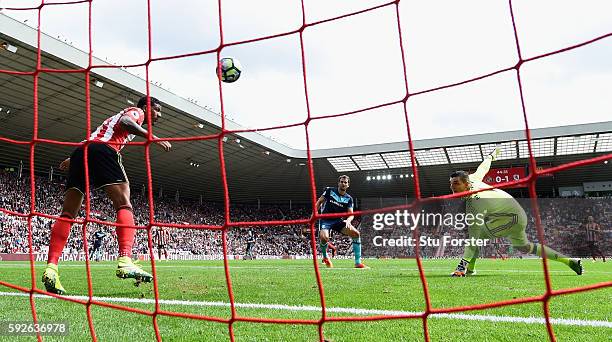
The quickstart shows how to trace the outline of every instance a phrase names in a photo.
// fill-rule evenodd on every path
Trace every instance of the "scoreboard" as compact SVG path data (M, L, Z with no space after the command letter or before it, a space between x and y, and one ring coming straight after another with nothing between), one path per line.
M519 180L520 179L526 177L526 167L511 167L509 168L500 168L490 169L483 179L483 182L492 185ZM526 185L522 184L521 185L517 185L514 187L526 187Z

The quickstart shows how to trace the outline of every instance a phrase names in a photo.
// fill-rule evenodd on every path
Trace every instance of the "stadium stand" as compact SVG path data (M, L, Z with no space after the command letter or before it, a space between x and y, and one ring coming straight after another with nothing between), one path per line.
M586 246L586 233L580 227L587 216L593 216L602 227L607 237L603 239L601 249L609 253L612 247L609 236L612 232L612 202L609 197L582 198L544 198L539 201L542 221L548 232L547 237L549 245L567 254L575 256L589 256ZM245 255L247 234L240 230L253 229L256 239L254 254L268 257L311 256L311 251L307 238L301 236L301 226L294 225L252 228L246 227L232 229L228 236L229 255ZM156 198L156 221L172 223L221 225L223 221L223 207L220 203L190 201L186 200L177 203L174 198ZM222 255L220 233L211 231L178 229L169 229L174 239L169 246L170 252L203 256L210 255ZM309 216L309 208L302 206L289 207L277 205L234 205L232 209L232 218L238 221L260 221L265 219L292 220ZM27 214L29 206L29 177L19 179L15 173L0 172L0 206L11 211ZM0 213L0 253L28 253L27 232L27 221L23 218ZM62 183L50 182L46 177L38 177L36 181L37 187L37 210L52 215L61 209L61 197L64 187ZM49 237L51 220L38 216L33 218L34 252L44 253ZM112 221L115 217L107 217L99 213L112 213L110 201L101 193L95 191L92 195L92 215L98 219ZM135 194L133 201L136 215L136 223L140 225L146 224L148 211L147 200L140 194ZM91 223L87 231L92 234L101 228L110 233L113 238L105 240L102 249L108 251L117 251L117 243L114 227ZM459 238L466 232L439 225L434 227L423 227L421 234L435 236L447 235ZM459 247L449 247L445 250L425 249L421 252L424 257L457 257L463 250ZM78 254L83 248L80 229L73 228L65 253ZM338 236L334 242L338 247L338 256L348 256L352 253L349 239ZM146 234L142 229L137 235L134 252L143 255L148 253ZM534 222L531 218L527 230L528 236L533 241L538 241ZM495 257L495 249L484 249L484 256ZM570 205L579 210L563 210ZM521 201L528 210L529 201ZM414 257L414 250L405 255ZM364 226L372 223L365 220Z

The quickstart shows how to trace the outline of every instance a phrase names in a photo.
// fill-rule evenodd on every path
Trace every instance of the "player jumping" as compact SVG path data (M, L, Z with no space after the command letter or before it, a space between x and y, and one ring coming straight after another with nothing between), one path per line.
M130 189L128 179L123 167L120 151L136 135L147 138L149 132L140 126L144 124L153 125L161 116L161 102L153 97L142 97L136 107L130 107L107 119L91 134L90 141L95 142L88 146L88 170L91 189L103 188L112 202L117 218L116 222L121 225L116 228L119 247L119 255L116 276L123 279L134 278L138 282L151 282L152 276L131 260L136 229L128 227L135 225L130 196ZM76 218L82 204L85 190L84 146L78 146L70 156L60 164L60 170L69 170L62 212L59 219L52 225L48 256L48 263L41 279L47 291L56 294L66 294L65 290L61 284L58 269L58 262L69 236L72 223L68 221ZM160 140L154 142L166 151L171 150L171 144L167 141ZM147 98L150 102L151 123L147 122Z
M351 223L354 217L352 214L353 210L353 198L347 193L350 183L350 177L343 175L339 177L338 188L327 187L315 205L315 210L318 212L320 208L322 214L337 213L348 213L351 215L344 220L341 218L325 218L320 220L320 227L319 232L320 246L323 256L323 261L329 268L333 267L327 253L330 229L351 237L355 260L355 268L367 268L361 261L361 244L360 233Z
M518 202L510 195L503 190L494 188L481 181L491 167L491 162L499 156L501 150L497 147L492 153L488 155L472 175L464 171L456 171L450 175L450 189L455 193L484 189L490 189L465 196L466 212L475 216L479 214L484 214L484 223L479 225L477 220L468 227L469 238L479 239L503 237L510 240L513 247L524 253L535 254L541 257L544 252L547 259L564 263L580 276L583 272L580 259L572 259L548 247L528 241L525 231L527 224L527 215ZM480 249L476 246L466 246L461 260L456 269L450 276L459 277L474 274L475 263Z

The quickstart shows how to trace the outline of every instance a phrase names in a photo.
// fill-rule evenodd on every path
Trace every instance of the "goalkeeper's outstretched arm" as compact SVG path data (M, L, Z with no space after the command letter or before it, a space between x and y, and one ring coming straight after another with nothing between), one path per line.
M490 154L486 156L475 172L469 176L471 181L482 181L485 175L489 172L491 165L492 161L496 160L500 153L500 148L496 147Z
M489 172L491 165L492 159L487 156L474 173L469 175L470 181L475 182L473 181L478 181L478 182L482 181L485 175Z

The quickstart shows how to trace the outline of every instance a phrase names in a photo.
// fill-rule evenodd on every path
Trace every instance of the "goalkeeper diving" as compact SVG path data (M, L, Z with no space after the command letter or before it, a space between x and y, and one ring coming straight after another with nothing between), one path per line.
M518 202L508 193L500 189L494 188L482 181L490 169L492 161L496 160L500 153L498 146L491 154L485 157L484 161L480 164L475 173L471 174L464 171L456 171L450 175L450 187L453 193L457 193L485 189L489 189L471 194L464 197L466 214L479 215L485 216L481 223L476 221L467 227L469 238L480 239L492 239L502 237L510 240L513 248L522 252L539 256L545 255L547 259L564 263L580 276L584 272L580 259L573 259L558 252L549 247L528 241L526 231L528 219L524 210ZM451 276L458 277L475 274L475 265L479 252L479 246L466 246L461 260Z

